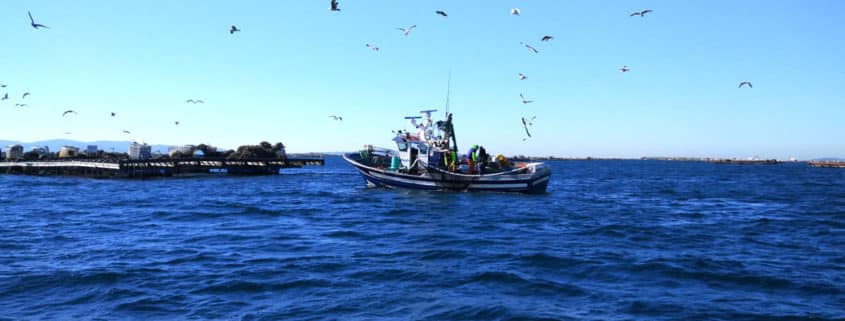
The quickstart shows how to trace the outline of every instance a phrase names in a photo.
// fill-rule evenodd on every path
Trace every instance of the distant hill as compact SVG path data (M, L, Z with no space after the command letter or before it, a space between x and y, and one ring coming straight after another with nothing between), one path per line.
M110 152L114 149L114 152L118 152L123 153L128 152L128 146L132 143L129 141L99 141L87 142L63 139L53 139L51 140L47 140L31 142L25 142L5 140L0 140L0 149L6 150L9 145L19 144L23 146L25 151L27 151L34 147L40 147L47 146L52 151L58 151L61 146L72 146L84 149L89 145L97 145L99 150ZM163 154L167 152L169 145L162 145L151 145L152 152L161 151Z

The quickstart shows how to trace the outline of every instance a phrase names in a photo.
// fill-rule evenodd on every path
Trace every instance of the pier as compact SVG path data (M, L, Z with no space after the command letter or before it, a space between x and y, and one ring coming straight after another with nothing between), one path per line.
M288 168L300 168L304 166L324 166L324 160L322 155L306 155L297 157L277 158L221 159L199 158L130 160L98 159L67 159L23 161L0 161L0 173L46 176L76 176L96 178L131 178L176 177L219 175L249 176L266 175L278 175L281 170Z
M812 161L808 163L810 166L817 167L838 168L845 168L845 162L841 161Z

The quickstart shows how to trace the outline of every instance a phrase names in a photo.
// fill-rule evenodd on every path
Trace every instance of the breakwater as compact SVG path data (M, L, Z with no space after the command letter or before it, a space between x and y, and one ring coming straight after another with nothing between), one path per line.
M122 160L106 159L72 159L28 161L0 161L0 173L46 176L76 176L96 178L133 178L217 175L253 176L258 175L276 175L286 168L297 168L305 166L324 166L324 158L320 155L309 155L305 156L276 159L259 158L245 159L207 159L199 158L177 159Z

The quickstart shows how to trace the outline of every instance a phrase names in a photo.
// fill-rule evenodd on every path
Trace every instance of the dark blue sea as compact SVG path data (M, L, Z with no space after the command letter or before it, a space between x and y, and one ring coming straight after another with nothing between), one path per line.
M845 170L790 164L754 166L652 161L552 161L553 174L548 194L436 193L366 188L362 178L339 158L329 158L326 166L292 170L273 177L228 177L137 180L100 180L64 177L0 176L0 320L824 320L845 319Z

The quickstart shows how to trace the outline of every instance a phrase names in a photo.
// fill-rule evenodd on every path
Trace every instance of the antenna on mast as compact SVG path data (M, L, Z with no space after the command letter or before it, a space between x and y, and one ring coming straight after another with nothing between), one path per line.
M448 117L449 111L450 92L451 76L451 71L449 71L447 85L447 95L445 105L445 116Z

